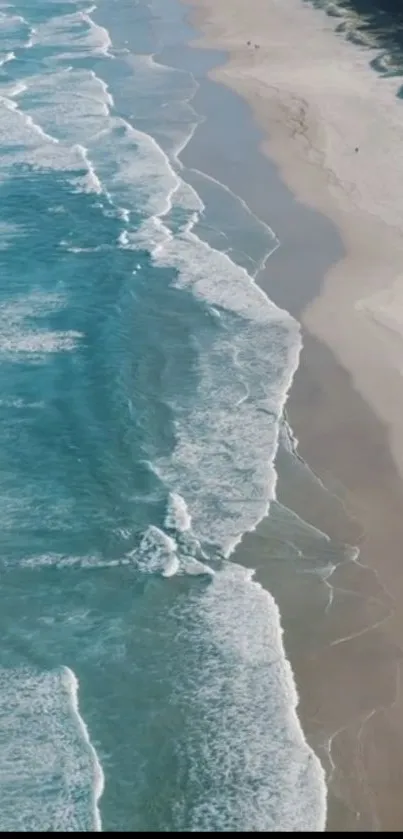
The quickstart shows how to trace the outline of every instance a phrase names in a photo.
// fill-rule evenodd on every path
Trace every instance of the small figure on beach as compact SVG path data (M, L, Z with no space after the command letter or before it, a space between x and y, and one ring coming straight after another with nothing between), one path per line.
M260 45L258 44L256 44L254 45L255 49L259 49L260 47Z
M358 145L356 148L355 146L355 153L358 153L359 149Z
M249 39L247 42L247 46L251 46L251 42Z

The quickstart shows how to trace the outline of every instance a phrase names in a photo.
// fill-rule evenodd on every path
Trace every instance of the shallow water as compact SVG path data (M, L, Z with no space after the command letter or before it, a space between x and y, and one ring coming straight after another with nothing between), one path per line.
M165 67L152 56L190 36L178 4L120 0L95 7L82 0L1 4L0 49L1 166L0 201L0 487L2 522L1 694L0 825L4 830L321 830L326 816L323 769L305 741L295 711L297 699L291 671L283 651L278 610L272 597L230 556L236 544L267 512L277 484L274 465L283 408L301 348L297 322L270 302L253 279L278 244L275 233L223 186L199 173L188 179L177 156L201 120L191 105L197 85L192 72Z

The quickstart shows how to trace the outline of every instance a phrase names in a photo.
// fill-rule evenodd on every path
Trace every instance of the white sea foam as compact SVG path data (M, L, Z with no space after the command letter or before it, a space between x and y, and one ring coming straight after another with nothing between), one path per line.
M17 225L4 221L0 221L0 250L6 250L11 244L16 242L22 235L22 231Z
M106 84L91 71L73 67L63 68L42 76L30 77L27 81L27 95L21 97L20 104L21 109L29 112L33 95L35 99L35 120L42 128L60 141L73 145L86 145L88 140L106 127L109 123L105 120L109 115L109 110L114 104Z
M103 27L95 23L90 14L97 9L96 5L92 5L85 11L79 12L83 20L89 25L92 38L92 49L108 57L113 57L113 55L110 51L112 44L108 31Z
M50 313L59 310L63 307L63 301L59 294L44 294L40 292L34 292L28 295L17 298L12 302L7 302L0 304L0 355L6 356L11 360L20 360L20 355L24 354L25 360L38 361L49 353L72 351L82 338L82 334L72 330L58 331L47 328L40 321Z
M94 775L92 790L92 803L94 826L95 831L102 831L102 826L99 808L99 802L104 790L104 776L101 764L99 760L95 749L91 742L89 732L84 720L80 714L78 698L79 683L73 671L66 666L62 675L63 682L65 683L71 698L71 706L80 732L90 752L92 758Z
M13 51L9 51L1 56L0 61L0 66L2 66L7 63L15 59L15 54Z
M88 145L90 149L91 158L102 181L107 184L108 193L118 205L135 206L147 219L152 215L159 216L168 213L172 207L173 197L181 184L180 179L170 165L166 155L154 140L142 132L136 130L121 118L111 118L104 131L99 133ZM192 195L191 208L197 210L200 206L200 201L191 190L184 187L181 200L189 203L189 196Z
M89 191L94 192L100 194L103 190L102 185L98 177L94 167L92 163L88 157L88 150L83 146L79 144L76 144L75 149L81 154L85 167L88 171L87 179Z
M111 563L107 561L105 562L98 554L82 556L66 556L62 554L53 553L28 556L24 557L20 563L21 567L33 570L39 570L46 567L58 568L59 569L75 568L77 567L91 569L108 567Z
M163 577L170 577L176 575L179 570L179 560L176 554L172 554L168 559L161 572Z
M180 829L186 832L267 832L324 831L326 811L326 792L323 769L304 739L296 712L298 698L290 666L284 654L278 608L269 593L253 580L253 573L233 563L226 563L201 593L189 598L189 622L194 629L189 641L195 652L194 670L186 682L186 701L191 709L185 732L186 782L191 788L190 800L186 795L186 787L174 810ZM201 719L205 722L202 760L200 755L199 726L194 721ZM202 656L203 666L198 672L201 649L212 651Z
M128 554L112 560L106 560L97 554L82 556L67 556L55 553L26 556L19 563L20 567L36 571L45 568L56 568L62 570L79 568L89 570L115 568L121 566L133 565L142 572L149 573L159 573L166 578L176 574L203 575L213 575L214 571L205 563L188 554L181 552L176 543L164 532L154 526L150 526L145 533L138 549L132 551Z
M211 249L191 233L168 238L159 245L154 257L157 264L174 265L178 271L177 285L193 291L196 296L234 317L233 329L218 336L213 350L199 359L200 379L197 402L191 407L181 408L180 399L174 405L176 420L176 447L172 457L158 463L159 472L186 500L192 519L192 527L199 539L210 539L226 553L230 552L245 531L252 529L267 511L270 499L274 497L276 477L272 463L277 449L279 422L294 370L297 366L300 346L298 327L292 319L272 305L241 268L237 268L226 256Z
M210 566L187 553L180 544L164 531L154 525L150 525L145 532L140 542L140 546L129 554L131 560L139 570L148 573L159 573L165 577L171 577L177 574L187 574L195 576L205 575L214 576L214 571ZM190 542L187 548L191 547Z
M103 27L96 24L92 19L89 11L78 11L71 14L59 15L51 18L44 22L37 25L31 37L32 44L49 45L53 48L58 47L60 51L58 60L70 58L80 58L99 55L111 57L110 52L111 43L109 34Z
M132 558L139 569L151 573L158 572L169 576L173 575L171 569L175 569L174 574L179 566L176 541L162 530L154 525L150 525L147 529L142 538L139 548L132 554Z
M192 576L201 576L205 575L210 576L214 576L215 572L210 566L205 563L203 563L193 557L187 557L186 555L182 557L182 568L185 573Z
M165 520L165 525L168 529L177 530L181 532L189 530L191 526L191 518L184 498L176 493L169 493L169 499L167 513Z
M78 684L74 673L69 668L48 672L41 672L27 668L10 669L0 668L0 733L2 744L0 756L0 829L5 832L56 832L97 831L101 830L98 802L103 790L103 772L94 748L91 744L87 728L79 712L78 703Z
M64 54L59 56L63 66L59 69L58 58L54 57L53 72L33 76L15 84L7 83L1 87L0 110L1 125L0 141L7 145L8 153L2 167L7 175L11 165L28 164L34 168L66 170L72 173L76 172L76 185L87 191L101 192L101 186L88 156L85 141L87 135L91 136L103 127L102 119L108 114L113 101L105 83L92 70L72 72L72 67L66 67ZM85 54L100 51L105 55L110 41L106 31L91 21L86 12L78 12L73 15L55 17L33 30L20 18L3 16L1 26L4 41L5 26L9 44L12 33L16 46L30 46L34 43L43 45L74 44L73 58L80 57L80 46ZM69 102L76 118L80 116L82 129L79 143L76 132L68 133L70 119ZM7 51L1 60L3 64L16 58L13 51ZM36 99L36 106L31 114L27 105L33 94ZM24 25L24 41L17 37L16 23L20 27ZM82 168L88 171L83 177ZM19 96L18 103L12 98ZM26 37L29 30L29 44ZM57 143L61 148L55 150Z
M11 167L29 166L34 170L50 170L68 172L78 190L99 192L99 184L89 163L86 158L84 146L77 144L70 146L60 143L57 138L47 133L41 125L35 122L31 114L21 111L18 101L0 95L0 146L7 148L7 154L3 155L0 161L0 179L7 179L10 175Z
M26 83L22 82L18 82L13 85L11 85L9 90L8 91L8 95L11 99L12 98L19 96L19 95L27 90L27 87Z
M16 398L12 398L8 399L6 398L4 399L0 399L0 407L8 408L29 409L36 409L44 407L45 403L40 401L37 402L25 401L22 399Z

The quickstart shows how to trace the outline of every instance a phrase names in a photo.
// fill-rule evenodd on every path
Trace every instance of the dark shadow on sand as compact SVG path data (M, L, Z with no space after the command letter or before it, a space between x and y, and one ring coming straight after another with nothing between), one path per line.
M399 0L342 0L334 2L327 0L304 0L317 7L325 9L328 15L332 17L340 17L340 22L336 27L336 31L347 39L362 47L379 48L380 53L369 61L370 66L379 73L386 77L403 75L403 3ZM396 93L399 98L403 98L403 84Z

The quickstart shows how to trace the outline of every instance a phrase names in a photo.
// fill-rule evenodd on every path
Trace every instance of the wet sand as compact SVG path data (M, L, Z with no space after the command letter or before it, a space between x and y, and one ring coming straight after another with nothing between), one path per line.
M380 79L369 67L369 53L343 41L333 30L336 22L299 0L247 0L224 0L218 5L210 0L192 0L197 23L208 36L199 45L229 51L231 60L212 75L246 98L266 136L263 147L294 195L296 212L299 202L312 209L306 213L306 230L294 226L289 195L271 221L282 242L261 282L273 300L299 317L304 329L304 349L287 407L291 425L299 441L299 452L330 492L310 488L283 501L308 521L325 530L338 543L360 544L358 561L351 554L331 576L332 602L325 604L313 585L311 599L306 585L303 598L286 591L268 570L269 537L267 520L242 542L242 559L257 568L258 578L266 583L278 601L283 618L286 649L292 663L300 696L300 714L305 732L325 763L329 778L328 830L400 830L403 823L403 701L400 690L400 665L403 653L403 617L398 602L403 593L403 360L403 242L399 228L403 214L399 173L402 167L403 105L395 102L396 80ZM263 214L265 180L260 176L249 202L257 214ZM289 490L279 470L278 501ZM295 629L308 626L303 642ZM251 171L244 178L251 184Z

